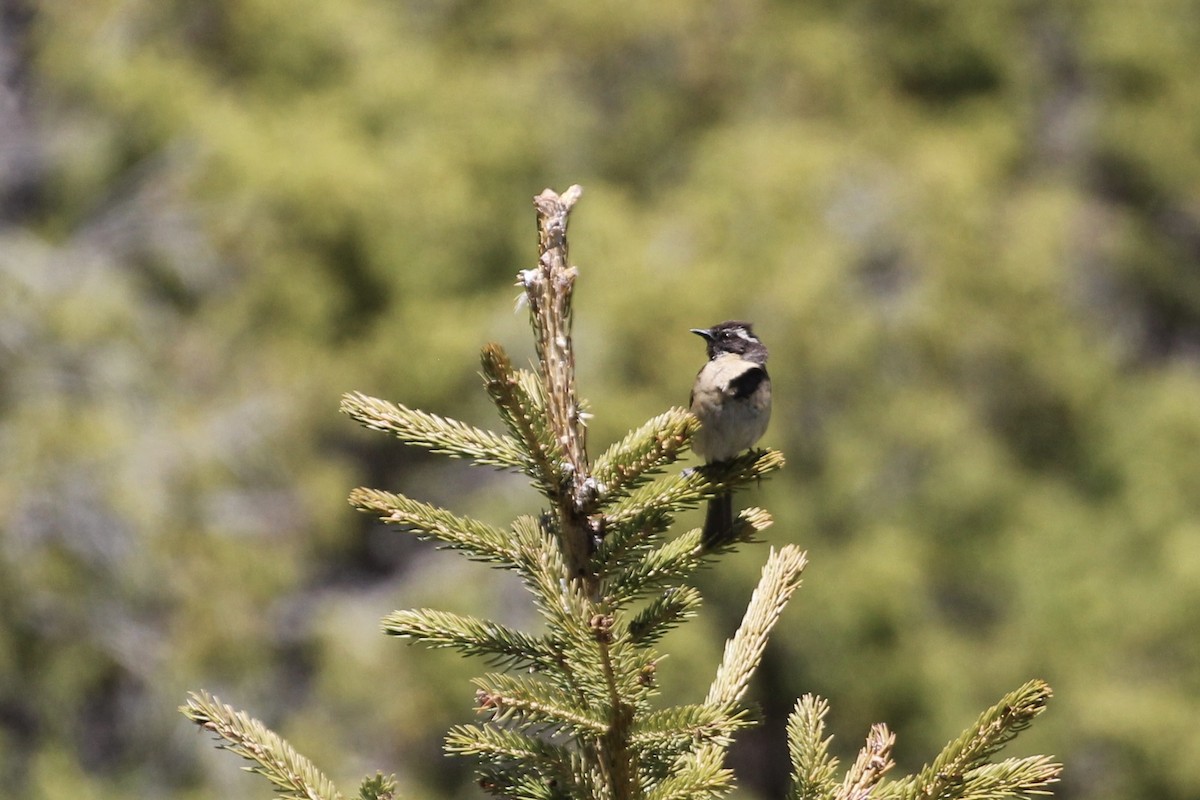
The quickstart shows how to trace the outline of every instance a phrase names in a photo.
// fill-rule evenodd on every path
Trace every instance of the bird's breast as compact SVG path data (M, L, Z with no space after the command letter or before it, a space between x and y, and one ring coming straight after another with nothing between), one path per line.
M729 459L752 446L765 432L770 416L770 383L764 368L733 355L719 357L707 363L698 376L693 391L691 409L701 422L701 427L692 441L692 449L709 461L721 461Z

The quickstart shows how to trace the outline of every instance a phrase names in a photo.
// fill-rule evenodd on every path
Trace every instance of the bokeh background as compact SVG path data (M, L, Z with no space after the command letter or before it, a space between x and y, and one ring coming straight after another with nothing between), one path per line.
M777 401L767 442L788 454L788 468L743 498L775 513L771 540L802 543L812 561L754 686L766 723L736 748L742 798L778 797L786 775L783 718L802 692L829 697L836 752L851 755L875 720L897 730L900 766L916 768L1004 692L1035 676L1056 687L1054 704L1011 752L1052 752L1068 765L1059 798L1188 800L1200 796L1200 37L1200 6L1187 0L843 0L528 4L426 0L2 0L0 25L0 794L28 798L265 797L270 791L175 712L188 689L206 688L273 725L350 792L364 773L396 772L408 798L477 797L467 762L440 755L441 732L471 717L473 663L384 638L377 619L394 608L434 605L532 625L532 614L512 580L357 517L344 500L353 485L386 487L499 523L539 506L523 480L411 451L336 414L339 394L353 389L495 428L476 370L479 346L497 339L521 361L532 352L513 277L535 257L533 194L584 184L572 225L581 391L593 403L592 453L686 395L704 352L688 327L748 318L770 347ZM660 675L667 700L700 699L766 554L750 548L706 575L703 615L669 639Z

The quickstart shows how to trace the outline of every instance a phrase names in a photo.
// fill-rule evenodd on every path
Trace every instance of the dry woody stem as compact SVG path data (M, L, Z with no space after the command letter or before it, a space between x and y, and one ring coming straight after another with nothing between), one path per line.
M539 239L538 267L521 272L520 277L530 309L541 378L544 384L548 416L565 460L565 471L569 488L561 507L561 537L566 559L574 577L585 578L592 541L597 532L587 518L599 494L595 481L591 479L586 449L586 428L575 385L575 363L571 334L573 289L578 270L569 263L567 228L570 212L583 190L576 184L560 195L547 188L535 198Z

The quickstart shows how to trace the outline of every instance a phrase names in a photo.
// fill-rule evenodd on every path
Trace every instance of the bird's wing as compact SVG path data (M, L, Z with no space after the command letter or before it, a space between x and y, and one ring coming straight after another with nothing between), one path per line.
M754 364L749 368L734 376L728 382L729 394L736 398L745 398L754 393L764 381L769 378L765 368L756 364Z

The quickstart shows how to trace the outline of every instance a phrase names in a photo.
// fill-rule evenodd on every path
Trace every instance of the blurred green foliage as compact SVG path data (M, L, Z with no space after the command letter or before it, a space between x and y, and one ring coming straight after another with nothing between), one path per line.
M592 453L667 406L682 402L703 354L686 329L732 317L750 318L771 348L777 407L767 442L789 454L789 468L753 497L779 520L771 535L809 548L807 582L777 633L755 689L767 723L736 750L745 797L778 796L785 774L783 718L800 692L829 696L837 751L851 754L869 723L885 719L898 733L901 767L919 765L999 694L1037 675L1057 689L1049 715L1021 743L1066 761L1062 798L1193 798L1200 794L1200 370L1200 11L1193 2L880 0L526 4L416 0L12 0L0 5L0 688L0 786L24 797L217 797L262 791L175 714L186 688L207 688L266 721L343 784L379 769L397 772L407 797L475 796L466 771L439 756L441 732L470 715L472 665L384 640L377 619L393 608L430 605L532 622L507 579L414 544L352 515L343 497L354 484L386 487L499 522L537 502L516 477L484 475L377 440L335 414L339 394L352 389L491 426L476 373L477 348L494 338L519 354L530 345L511 279L534 255L532 196L545 187L586 186L571 232L580 280L576 328L581 387L594 406ZM670 700L699 698L764 555L750 550L710 577L703 619L671 638L660 674Z

